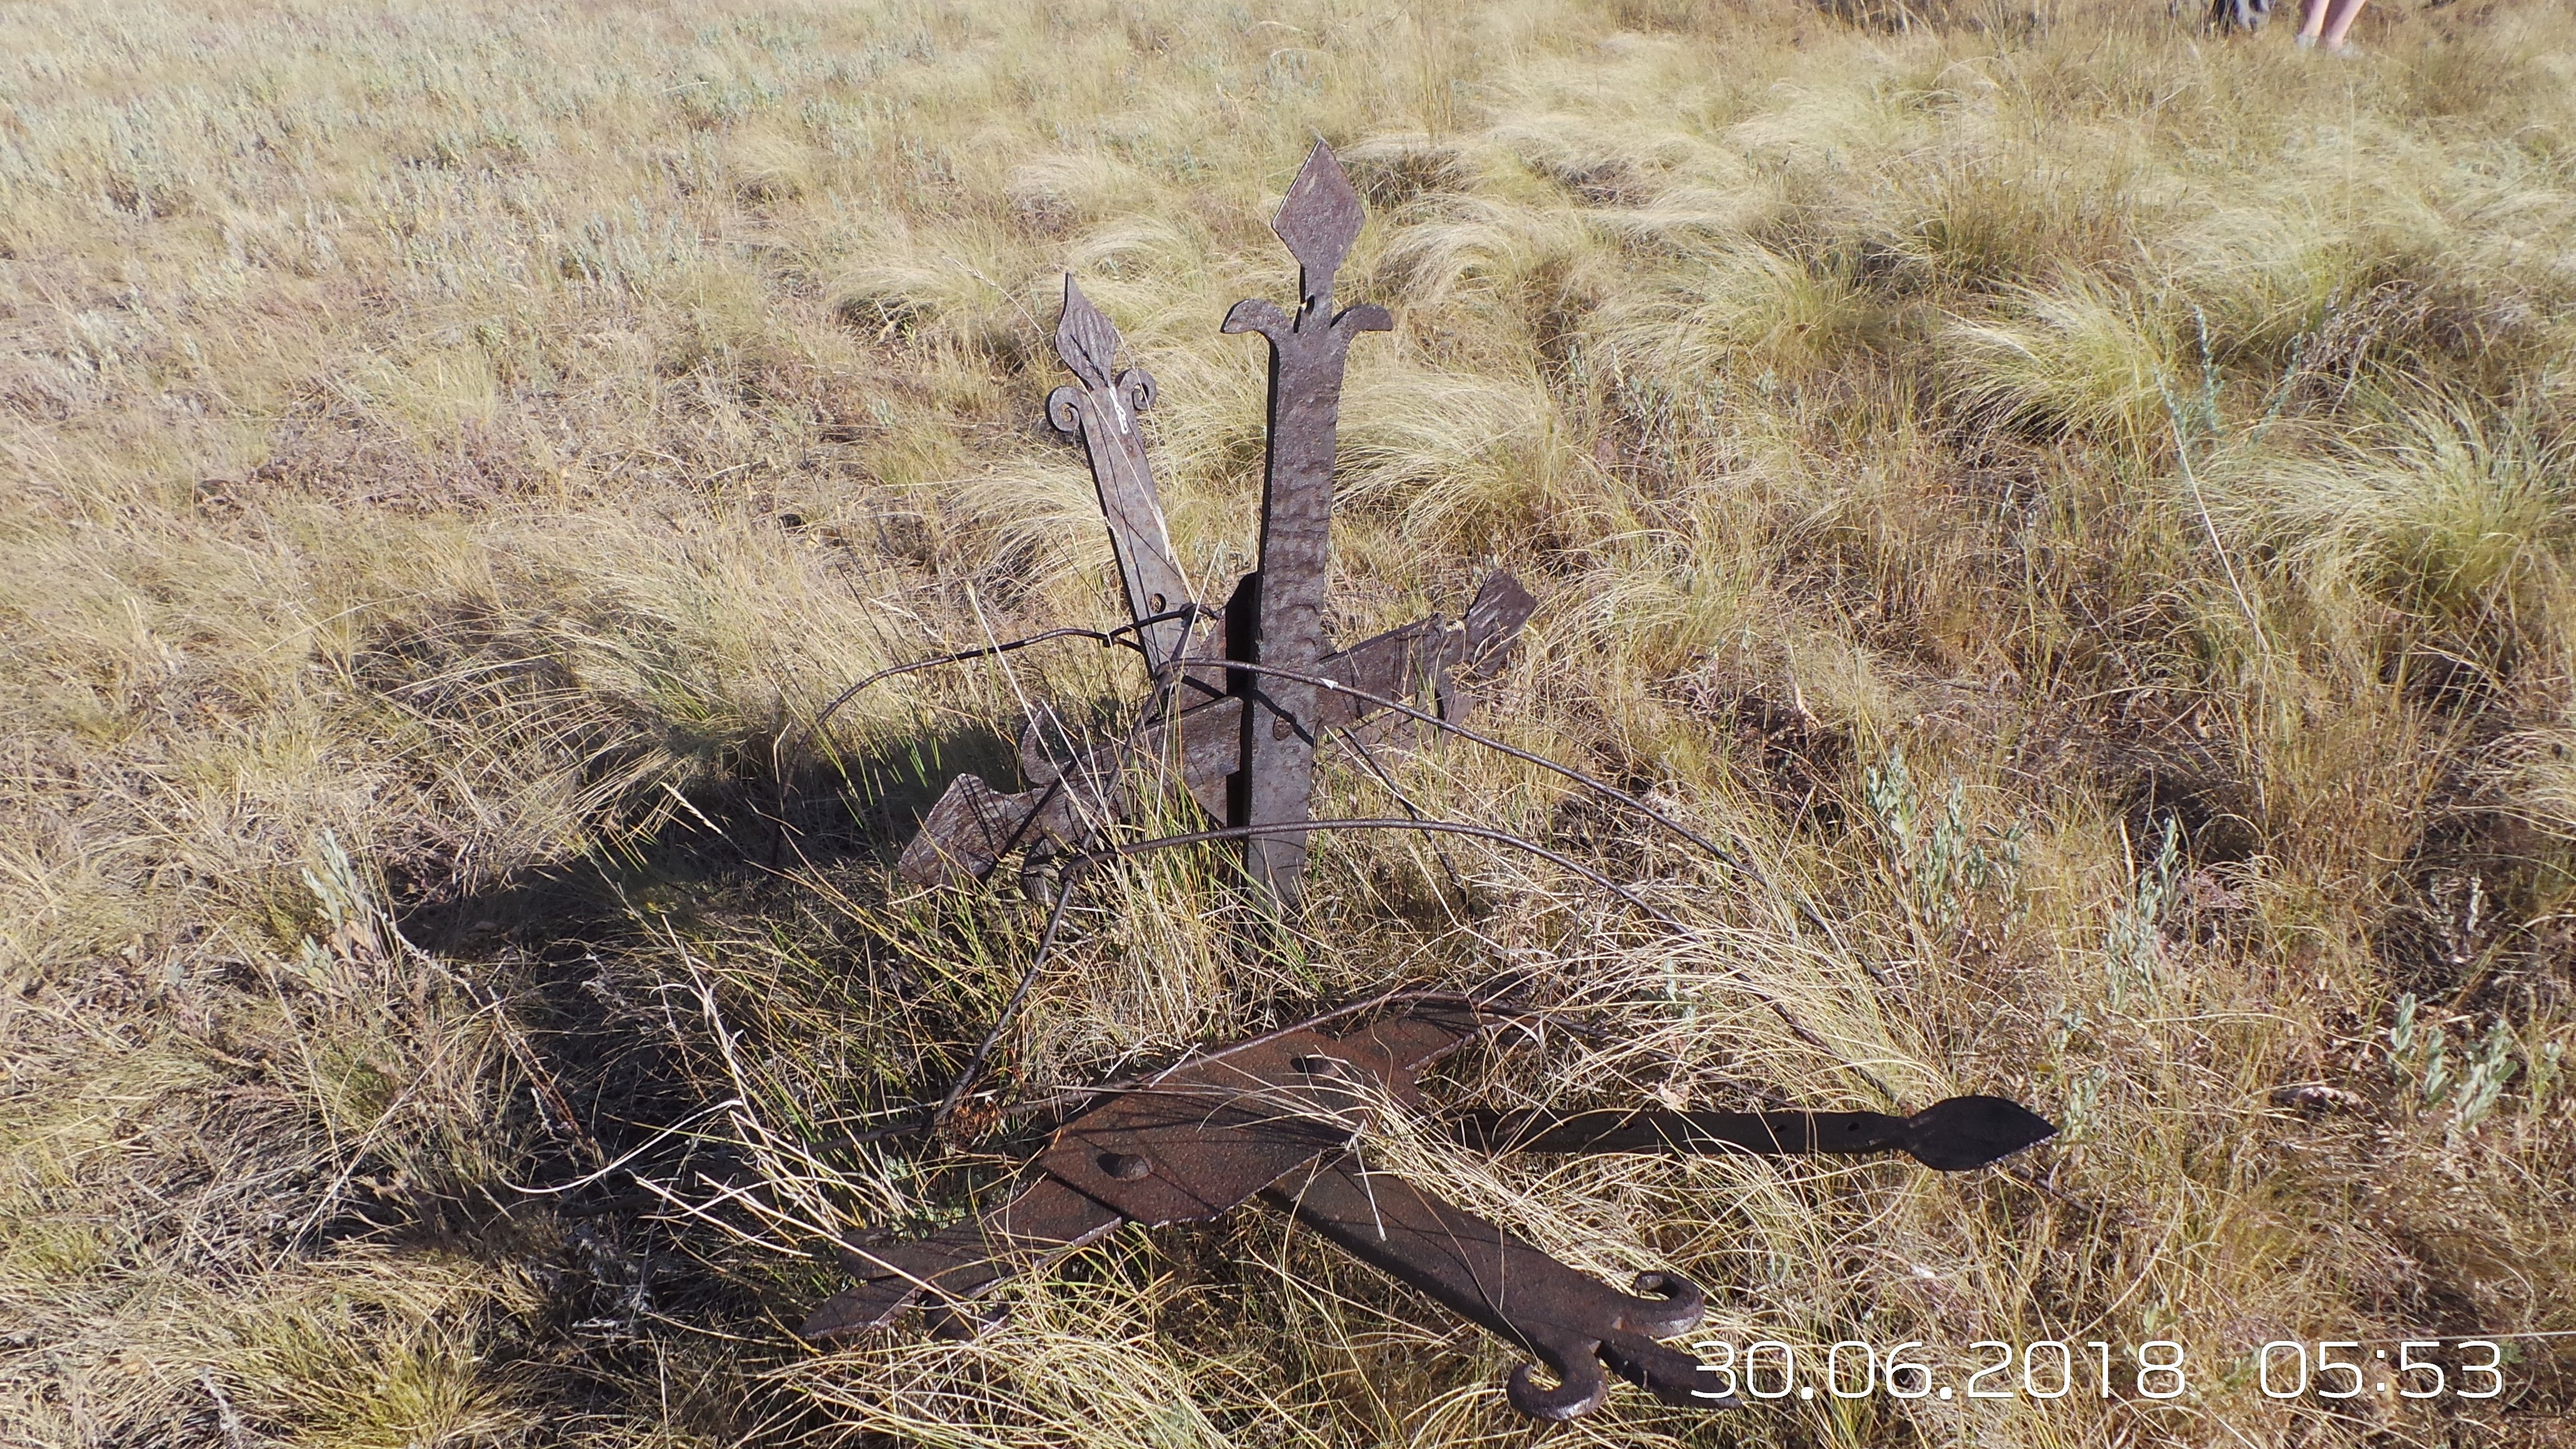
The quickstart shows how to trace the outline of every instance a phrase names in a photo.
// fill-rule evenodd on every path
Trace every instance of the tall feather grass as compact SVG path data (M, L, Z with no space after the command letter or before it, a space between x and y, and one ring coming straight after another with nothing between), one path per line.
M2570 1401L2570 913L2576 810L2570 687L2576 29L2554 5L2372 6L2349 64L2111 3L1291 5L754 2L695 8L192 2L150 10L25 3L0 14L0 1405L0 1441L49 1445L1443 1444L1526 1440L1498 1387L1519 1354L1264 1213L1111 1238L1003 1295L1008 1322L971 1342L902 1329L817 1351L791 1329L839 1281L827 1239L920 1232L993 1202L1056 1095L1380 990L1520 981L1560 1022L1444 1067L1437 1103L1908 1108L1964 1090L2015 1095L2063 1128L2029 1157L1956 1179L1893 1162L1473 1158L1396 1112L1361 1151L1607 1280L1667 1267L1709 1287L1711 1340L1918 1342L1954 1383L1982 1340L2185 1344L2193 1389L2179 1401L1788 1400L1711 1420L1625 1393L1557 1436L1607 1444L2553 1443ZM1394 309L1397 330L1356 343L1345 398L1331 626L1343 640L1462 602L1500 564L1545 600L1477 727L1611 781L1734 852L1729 865L1525 762L1434 737L1327 750L1320 808L1482 821L1586 862L1679 923L1666 929L1539 858L1450 838L1322 836L1298 928L1261 928L1212 852L1121 861L1090 881L989 1077L938 1144L885 1133L948 1084L1028 967L1040 911L1011 891L919 896L890 872L913 815L961 768L1007 783L1029 712L1122 729L1142 675L1087 643L843 690L886 664L1119 613L1081 458L1040 420L1067 269L1160 384L1147 424L1177 552L1211 602L1255 562L1264 357L1216 319L1292 283L1268 214L1316 137L1333 142L1372 210L1341 290ZM2514 1345L2500 1402L2272 1401L2250 1369L2266 1340L2485 1335ZM1192 828L1176 799L1138 830Z

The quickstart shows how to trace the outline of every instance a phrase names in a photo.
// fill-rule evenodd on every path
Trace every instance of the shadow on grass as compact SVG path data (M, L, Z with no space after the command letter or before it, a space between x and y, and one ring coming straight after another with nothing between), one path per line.
M671 1347L650 1326L671 1319L744 1337L741 1367L794 1353L779 1327L826 1290L821 1262L808 1285L789 1267L732 1253L638 1183L635 1170L716 1193L753 1182L756 1167L723 1142L674 1128L699 1119L730 1090L693 984L703 968L741 1050L849 1063L848 1076L808 1072L819 1152L841 1158L867 1152L827 1125L833 1113L881 1113L935 1097L988 1020L973 967L1011 947L1018 905L983 893L915 900L889 867L931 803L963 771L1017 788L1016 740L990 728L964 727L806 766L782 780L753 778L693 794L657 831L452 898L409 903L398 920L403 935L506 1003L508 1023L526 1047L511 1108L529 1152L505 1182L427 1186L421 1201L352 1203L338 1235L514 1262L545 1285L544 1307L524 1328L527 1353L553 1358L576 1349L591 1373L654 1375ZM896 926L942 932L964 966L956 977L938 978L892 938ZM757 1397L729 1373L716 1402L737 1407ZM711 1434L747 1429L729 1418Z
M799 868L860 876L884 873L951 778L979 773L1002 789L1018 788L1015 739L976 725L893 743L845 760L811 760L778 779L746 779L685 795L681 808L649 835L630 835L575 859L516 874L486 889L408 904L399 921L407 937L426 950L462 961L488 961L504 954L545 961L595 951L604 941L635 933L639 915L668 916L674 901L709 907L789 886L787 874Z

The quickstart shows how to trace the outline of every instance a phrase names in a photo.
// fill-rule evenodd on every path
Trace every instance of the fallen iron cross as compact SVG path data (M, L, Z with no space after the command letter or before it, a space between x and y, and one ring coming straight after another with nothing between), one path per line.
M838 1250L858 1284L815 1309L800 1331L817 1340L889 1325L916 1300L969 1333L996 1321L977 1301L1010 1276L1037 1271L1130 1221L1150 1227L1215 1219L1257 1196L1347 1251L1536 1356L1559 1381L1549 1389L1523 1363L1507 1379L1508 1402L1529 1417L1563 1421L1597 1409L1609 1391L1604 1367L1675 1406L1738 1407L1736 1399L1707 1390L1696 1359L1657 1340L1697 1326L1705 1303L1701 1290L1672 1273L1644 1273L1625 1294L1556 1260L1532 1244L1362 1159L1356 1143L1375 1113L1422 1108L1418 1073L1482 1032L1519 1017L1461 1006L1416 1009L1339 1037L1308 1029L1266 1035L1208 1052L1097 1103L1060 1127L1005 1202L964 1223L916 1240ZM1952 1097L1908 1119L1874 1113L1614 1111L1467 1113L1451 1129L1461 1145L1486 1151L1725 1153L1905 1153L1940 1171L1979 1168L2055 1134L2049 1122L2001 1097Z
M1364 209L1329 149L1318 143L1289 189L1272 226L1300 264L1299 301L1293 313L1259 298L1236 304L1221 330L1260 333L1271 345L1270 386L1259 564L1220 611L1197 604L1174 555L1137 418L1157 392L1144 368L1115 369L1120 334L1068 278L1055 349L1077 380L1048 397L1049 420L1085 444L1137 642L1159 689L1126 739L1081 750L1033 719L1020 740L1020 767L1031 788L1007 795L976 776L959 776L927 814L897 864L901 876L921 886L984 879L1015 849L1029 853L1024 878L1042 876L1052 857L1084 849L1104 822L1133 810L1153 764L1170 768L1198 805L1230 827L1242 827L1245 872L1274 903L1296 902L1307 848L1297 826L1311 818L1315 749L1327 731L1360 725L1387 699L1430 693L1442 719L1457 719L1467 706L1463 687L1501 667L1536 603L1507 572L1487 577L1460 621L1433 616L1329 653L1323 628L1339 403L1348 344L1357 334L1391 327L1386 310L1368 303L1335 311L1332 283L1363 222Z

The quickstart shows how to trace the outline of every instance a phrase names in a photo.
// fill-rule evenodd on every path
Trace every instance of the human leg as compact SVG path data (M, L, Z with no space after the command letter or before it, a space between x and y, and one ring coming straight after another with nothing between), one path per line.
M2345 46L2348 33L2366 0L2328 0L2327 6L2332 12L2326 19L2322 34L2322 43L2328 50L2340 50Z

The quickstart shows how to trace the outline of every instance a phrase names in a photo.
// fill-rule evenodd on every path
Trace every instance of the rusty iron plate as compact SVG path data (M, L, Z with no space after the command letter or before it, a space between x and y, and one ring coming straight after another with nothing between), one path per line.
M809 1337L884 1325L918 1297L942 1309L967 1332L986 1321L970 1305L1010 1275L1036 1270L1127 1220L1151 1226L1213 1219L1260 1195L1309 1229L1535 1356L1558 1380L1548 1388L1526 1364L1510 1375L1506 1394L1519 1411L1543 1419L1569 1419L1599 1407L1613 1373L1678 1406L1731 1407L1737 1401L1706 1391L1696 1359L1657 1340L1696 1325L1703 1301L1698 1288L1671 1274L1647 1274L1626 1294L1570 1267L1502 1228L1360 1160L1353 1147L1376 1112L1421 1110L1418 1075L1425 1066L1518 1014L1462 1006L1423 1006L1337 1036L1311 1028L1274 1033L1204 1053L1105 1098L1060 1126L1013 1199L979 1219L915 1242L842 1250L859 1283L808 1319ZM1494 1151L1825 1152L1903 1151L1942 1171L1983 1165L2052 1135L2052 1125L2001 1097L1961 1097L1905 1118L1873 1113L1704 1113L1640 1110L1469 1112L1453 1128L1462 1144Z

